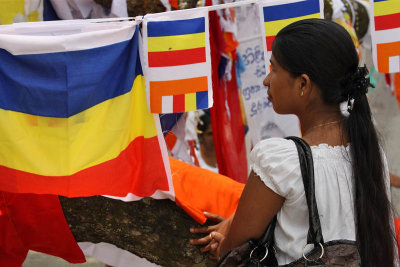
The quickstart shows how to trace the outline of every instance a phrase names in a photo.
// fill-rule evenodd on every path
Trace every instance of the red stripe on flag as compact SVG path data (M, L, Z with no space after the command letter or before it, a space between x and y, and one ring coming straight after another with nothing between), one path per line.
M179 95L174 95L173 98L173 111L174 113L181 112L185 112L185 95L183 94Z
M141 136L134 139L125 150L120 153L118 157L108 161L83 170L69 176L44 176L0 166L0 190L16 193L56 194L71 197L89 196L98 195L109 195L123 197L130 193L140 197L150 196L157 190L162 190L166 191L169 189L168 182L157 136L149 138L145 138Z
M172 51L154 52L149 52L148 55L149 67L162 67L173 66L193 64L197 63L206 62L206 51L204 46L199 48L189 49Z
M267 50L268 51L272 51L272 44L275 38L275 36L266 36Z
M375 29L376 31L383 30L392 29L400 27L400 13L397 13L393 14L380 16L376 16L375 19Z

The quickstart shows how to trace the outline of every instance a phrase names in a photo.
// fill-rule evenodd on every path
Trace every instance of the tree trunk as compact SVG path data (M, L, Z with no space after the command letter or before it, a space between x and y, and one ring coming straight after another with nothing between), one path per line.
M93 197L71 198L59 197L65 217L77 242L91 242L95 243L106 242L133 253L138 256L162 266L214 266L216 262L208 258L208 253L201 253L198 247L190 244L189 239L203 236L191 234L189 230L189 226L200 226L171 200L156 200L149 198L145 198L140 201L125 202L100 196Z

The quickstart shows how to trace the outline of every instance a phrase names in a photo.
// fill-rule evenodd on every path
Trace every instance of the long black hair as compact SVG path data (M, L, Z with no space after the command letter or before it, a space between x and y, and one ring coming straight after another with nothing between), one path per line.
M365 67L359 67L359 58L351 37L343 27L330 21L315 19L308 19L291 24L280 31L273 42L272 52L278 63L295 77L301 74L307 74L312 82L316 84L321 90L323 101L327 104L339 104L348 100L349 116L345 119L344 126L350 146L351 158L355 191L355 203L356 235L362 266L394 266L394 236L391 224L391 206L387 194L383 161L377 134L371 118L371 113L366 94L370 81L365 77L368 73Z

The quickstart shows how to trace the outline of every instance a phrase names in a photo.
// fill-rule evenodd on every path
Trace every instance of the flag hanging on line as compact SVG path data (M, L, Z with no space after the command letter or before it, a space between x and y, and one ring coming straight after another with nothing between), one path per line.
M258 3L262 28L263 36L265 36L264 49L265 61L267 69L268 70L270 56L272 52L272 44L278 32L289 24L300 20L314 18L323 18L324 15L323 10L323 0L305 0L301 1L295 0L263 0Z
M170 113L183 112L209 108L213 103L212 92L208 18L208 10L205 8L197 8L193 10L183 10L146 15L143 19L143 39L144 71L146 78L146 90L149 104L151 113Z
M147 196L158 198L166 198L165 193L173 196L173 188L166 151L162 151L164 143L158 116L149 113L145 95L145 83L139 58L138 39L138 27L134 21L98 23L76 21L61 22L27 23L2 26L0 32L0 190L18 193L56 194L71 197L99 195L108 195L116 197L126 197L131 200Z
M373 19L371 22L371 28L373 48L373 58L375 67L379 72L386 73L393 73L400 72L400 0L375 0L370 2L370 8Z

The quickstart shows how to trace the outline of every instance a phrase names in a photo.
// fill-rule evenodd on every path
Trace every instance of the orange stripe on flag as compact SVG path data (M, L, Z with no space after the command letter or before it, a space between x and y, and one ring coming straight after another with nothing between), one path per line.
M384 73L388 73L390 72L389 67L389 58L395 56L400 56L400 41L396 42L388 43L383 43L377 44L377 53L378 71Z
M55 192L68 197L75 197L88 196L102 194L123 197L130 193L140 197L150 196L157 190L162 190L167 191L169 188L166 173L158 171L164 169L163 159L162 158L157 136L150 138L138 137L134 139L126 149L120 153L118 157L108 161L83 170L69 176L47 176L39 175L0 166L0 182L0 188L5 191L16 193L33 192L40 194L51 194ZM13 177L9 180L5 177ZM144 173L147 177L142 177Z
M208 84L207 75L202 77L198 77L178 80L164 81L150 81L150 101L151 111L154 113L162 113L162 96L177 95L183 95L189 93L193 93L197 92L208 91Z

